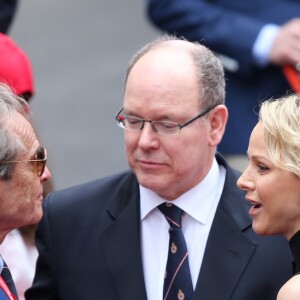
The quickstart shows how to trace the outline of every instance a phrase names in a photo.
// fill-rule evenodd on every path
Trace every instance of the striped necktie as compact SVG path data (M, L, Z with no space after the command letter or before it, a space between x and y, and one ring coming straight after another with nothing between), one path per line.
M191 300L194 294L188 260L188 253L186 243L182 231L181 222L183 211L175 205L166 202L158 206L158 207L167 220L170 226L169 233L170 237L169 244L168 257L165 276L163 298L165 300Z

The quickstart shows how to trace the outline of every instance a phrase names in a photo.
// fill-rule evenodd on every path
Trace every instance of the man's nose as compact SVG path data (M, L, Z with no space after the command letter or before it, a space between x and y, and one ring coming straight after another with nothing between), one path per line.
M141 130L139 141L139 146L142 148L156 148L159 144L158 140L159 138L155 129L149 121L145 121L144 124L143 128Z
M47 166L46 166L42 175L40 178L41 181L46 181L51 179L52 177L51 173Z

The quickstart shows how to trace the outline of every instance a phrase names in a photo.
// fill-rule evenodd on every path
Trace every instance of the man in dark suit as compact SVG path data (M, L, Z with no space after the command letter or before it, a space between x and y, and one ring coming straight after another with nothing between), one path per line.
M223 68L220 62L207 47L170 37L149 43L134 56L127 71L124 94L124 107L116 114L116 121L125 131L125 148L131 171L49 194L45 201L43 218L37 229L37 244L39 255L33 287L26 292L26 300L94 300L163 299L164 287L164 275L169 273L169 261L185 243L188 250L169 289L174 288L178 299L233 300L273 300L282 284L292 273L292 259L286 240L275 237L259 237L253 231L248 213L249 207L242 192L235 187L239 172L232 170L220 155L215 155L216 148L222 138L227 120L227 109L224 103L225 85ZM184 236L179 242L171 243L169 254L169 223L158 208L163 202L166 207L183 209L182 229L173 230ZM186 290L180 287L184 283L178 279L184 263L186 270L184 282L189 276L194 296L186 297Z
M255 112L260 101L273 97L281 96L291 89L282 70L283 65L290 64L294 66L300 62L300 0L255 0L251 1L229 0L148 0L148 16L152 23L165 32L184 37L191 41L198 41L205 45L218 54L224 63L226 82L226 102L229 112L229 119L224 137L218 149L223 154L236 156L245 155L250 134L257 121Z
M42 214L43 188L43 183L52 176L46 166L46 150L40 146L35 133L29 121L29 116L26 112L27 103L23 98L19 98L4 84L0 82L0 245L8 233L14 229L23 226L37 223L41 218ZM0 255L0 299L7 299L12 300L17 299L16 291L9 270Z

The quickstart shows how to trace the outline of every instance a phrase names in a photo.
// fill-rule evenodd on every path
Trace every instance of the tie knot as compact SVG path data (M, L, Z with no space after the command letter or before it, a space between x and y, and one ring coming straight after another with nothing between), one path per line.
M1 273L1 277L6 281L11 280L12 278L12 276L9 269L8 268L6 264L5 263L3 269Z
M164 203L158 206L158 207L165 217L172 228L181 228L181 222L183 211L183 210L178 207L177 206L167 202L164 202Z

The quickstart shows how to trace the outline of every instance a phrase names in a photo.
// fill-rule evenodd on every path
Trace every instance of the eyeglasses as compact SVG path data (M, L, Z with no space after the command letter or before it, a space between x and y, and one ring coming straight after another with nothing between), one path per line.
M21 160L9 161L4 161L0 162L1 164L12 163L30 162L36 165L36 170L38 177L41 177L44 172L46 166L47 158L47 153L46 149L40 146L39 146L37 150L35 155L35 159L30 160L26 160L22 161Z
M143 129L145 122L149 122L152 128L156 133L164 135L171 135L179 133L181 129L187 126L196 120L204 116L214 108L217 106L213 105L202 112L196 116L184 123L180 124L176 122L164 120L159 121L147 120L132 116L128 116L123 112L124 108L121 109L117 114L115 118L117 122L118 126L124 129L134 131L139 131Z

